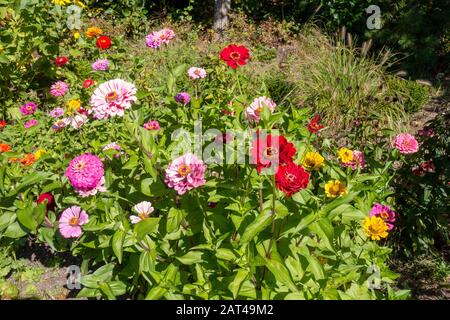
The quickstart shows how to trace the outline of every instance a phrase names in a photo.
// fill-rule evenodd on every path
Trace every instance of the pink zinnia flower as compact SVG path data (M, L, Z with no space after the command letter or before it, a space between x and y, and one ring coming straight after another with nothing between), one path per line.
M176 95L175 96L174 98L177 103L180 103L185 105L189 104L190 100L190 96L189 93L185 92L181 92Z
M57 107L59 108L56 108L50 111L49 115L53 118L57 118L61 117L64 113L64 110L65 109Z
M69 118L65 118L66 122L70 124L72 128L77 129L81 128L88 120L87 116L83 114L78 114L74 116Z
M27 130L28 129L38 124L38 121L36 119L32 119L28 121L24 124L24 126Z
M70 120L67 118L63 118L65 119L60 119L58 120L52 125L52 129L56 131L59 131L66 127L69 123L70 125Z
M166 170L166 177L165 181L169 187L175 189L179 195L182 195L188 191L203 185L206 183L205 176L206 164L205 166L204 162L191 153L187 153L173 161Z
M160 130L160 126L159 122L155 120L150 120L152 121L149 121L142 126L147 130Z
M64 96L67 92L69 88L69 85L62 81L57 81L56 83L52 84L50 91L51 95L55 97L62 96Z
M363 169L365 165L365 160L364 153L360 151L356 150L352 151L352 159L350 162L346 163L340 163L345 167L350 167L354 170L355 170L359 167L361 169Z
M370 216L376 216L381 218L385 221L387 226L388 226L389 230L392 230L394 228L394 224L396 220L396 213L388 206L383 205L379 203L375 203L370 212Z
M273 113L275 109L276 105L270 98L263 96L254 99L250 106L246 108L245 112L246 118L250 121L259 122L261 113L263 109L264 106L268 107L271 112Z
M91 109L89 110L89 114L93 114L93 117L97 119L104 119L115 116L124 116L124 110L129 109L133 103L137 101L136 94L138 89L132 84L120 79L114 79L101 84L94 92L90 100Z
M166 28L165 28L159 31L159 38L162 44L163 43L167 43L175 37L175 33L172 29Z
M192 67L188 69L188 75L191 79L196 80L194 79L205 78L207 75L206 70L202 68L194 67Z
M131 215L130 218L132 224L135 224L143 220L147 219L154 210L152 206L151 202L145 201L143 201L134 206L133 209L137 214L138 215Z
M81 190L75 189L75 192L80 196L84 198L85 197L87 197L95 195L99 192L106 192L106 189L104 185L105 183L105 179L103 175L100 180L94 188L86 191L85 190Z
M89 218L87 213L78 206L73 206L65 210L64 210L60 217L59 222L59 230L61 234L64 238L77 238L82 235L82 230L81 226L89 222Z
M98 59L91 65L93 70L100 71L105 71L109 69L109 61L106 59Z
M419 149L419 145L417 141L414 136L406 133L403 133L396 136L393 143L393 146L401 152L399 153L406 154L411 154L417 152Z
M147 35L145 39L146 43L147 46L151 48L159 48L162 44L166 44L170 42L169 41L175 37L175 35L174 31L168 28L164 28L164 29L157 31L155 31Z
M20 110L23 116L31 115L34 114L37 109L37 105L34 103L32 102L28 102L21 106Z
M89 153L87 153L76 157L70 161L69 165L65 173L69 180L70 184L74 187L75 191L88 192L92 191L101 187L101 181L103 177L104 173L103 165L100 159L96 156Z

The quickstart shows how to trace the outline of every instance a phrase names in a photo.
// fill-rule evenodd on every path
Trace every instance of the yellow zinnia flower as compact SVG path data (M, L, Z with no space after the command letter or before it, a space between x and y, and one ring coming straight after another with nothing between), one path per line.
M324 159L319 153L315 152L307 152L304 157L302 161L303 166L307 169L309 170L313 169L315 170L319 170L324 164Z
M40 148L35 152L34 156L37 161L45 152L46 154L46 151L44 149Z
M87 29L85 33L88 38L92 38L103 34L103 30L97 27L91 27Z
M387 225L382 218L375 216L370 216L372 217L367 217L363 222L363 227L364 231L367 235L369 237L373 240L379 240L382 238L386 238L388 235L388 227Z
M338 152L338 157L342 163L350 163L353 159L353 154L352 150L351 150L347 148L340 148Z
M67 114L72 114L72 112L77 110L81 107L81 103L80 100L76 99L72 99L68 101L67 106L68 106L67 110Z
M335 197L347 194L347 189L344 183L338 180L329 180L325 185L325 192L328 198L329 197Z
M63 6L71 2L71 0L52 0L53 3L60 6Z
M76 40L80 38L81 34L80 36L80 32L77 31L73 33L73 36Z

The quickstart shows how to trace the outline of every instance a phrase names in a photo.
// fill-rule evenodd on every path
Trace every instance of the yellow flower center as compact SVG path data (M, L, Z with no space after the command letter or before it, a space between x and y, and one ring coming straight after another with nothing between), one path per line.
M265 157L270 159L275 157L278 153L278 150L276 148L272 147L269 147L265 148L263 153Z
M383 211L380 215L382 219L386 220L387 219L389 218L389 214L387 212Z
M240 58L240 54L237 52L233 52L230 54L230 58L233 60L239 60Z
M116 91L111 91L113 92L109 92L106 96L106 101L108 102L112 102L116 100L118 96Z
M73 168L74 168L75 171L79 171L84 169L85 167L85 163L82 161L80 161L76 163Z
M144 220L148 218L148 214L144 213L139 213L138 215L141 220Z
M181 165L178 170L178 173L183 176L186 176L192 171L190 166L186 164L185 165Z
M80 220L76 217L72 217L71 219L70 217L68 224L69 222L69 225L73 226L77 226L79 221Z

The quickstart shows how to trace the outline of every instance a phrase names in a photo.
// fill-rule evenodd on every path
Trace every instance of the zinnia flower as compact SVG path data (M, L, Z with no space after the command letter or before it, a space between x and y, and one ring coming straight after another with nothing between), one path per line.
M374 216L370 216L365 219L363 223L363 227L364 231L369 238L373 240L381 240L382 238L386 238L388 235L388 227L386 223L380 217Z
M59 222L59 230L61 234L64 238L77 238L81 236L82 230L81 226L89 222L89 217L87 213L78 206L72 206L65 210L64 210L60 217Z
M147 35L145 39L146 43L147 46L151 48L159 48L162 44L166 44L170 42L169 41L175 37L175 34L173 30L168 28L164 28L164 29L157 31L155 31Z
M405 154L411 154L417 152L419 149L419 145L417 141L414 136L406 133L401 133L395 137L393 144L394 147L400 151L400 153Z
M58 118L62 116L63 114L64 116L64 109L58 107L50 111L49 115L53 118Z
M69 59L68 58L64 56L60 56L55 59L55 65L56 63L57 67L61 67L69 62Z
M344 183L338 180L330 180L332 181L328 181L325 185L325 194L329 197L336 197L347 194L347 189Z
M430 161L426 161L421 164L420 167L424 172L431 173L435 172L436 168L435 164L434 164L433 160L428 160Z
M32 127L37 125L38 123L39 122L35 119L32 119L28 121L24 124L24 126L27 130L28 129Z
M206 70L202 68L194 67L192 67L188 69L188 76L193 80L201 78L205 78L207 75Z
M260 96L262 97L255 98L248 108L246 108L245 112L246 118L250 121L252 121L259 122L261 113L263 109L264 105L265 106L273 113L275 109L276 105L270 98L264 96Z
M46 153L46 151L44 149L40 148L34 153L34 156L37 161L42 155Z
M120 79L114 79L101 84L94 92L90 100L91 109L89 110L89 114L93 114L93 117L97 119L104 119L115 116L124 116L124 110L131 108L132 103L137 101L136 95L137 89L133 84Z
M101 36L97 39L96 44L97 48L102 49L100 50L105 50L111 47L112 43L111 39L107 36Z
M20 163L26 166L30 166L34 164L36 160L34 154L26 154L25 157L19 160Z
M363 169L365 164L365 160L363 152L357 150L353 150L352 153L352 160L346 163L342 162L342 165L346 167L350 167L354 170L355 170L359 167L361 169Z
M23 116L26 116L31 115L35 113L37 109L37 105L35 103L31 102L28 102L21 106L20 110Z
M103 34L103 30L97 27L90 27L86 30L85 35L89 38L93 38Z
M308 170L318 170L323 167L324 163L324 159L319 153L315 152L307 152L304 157L302 161L303 166Z
M7 122L3 120L0 120L0 129L3 129L5 126L6 128Z
M388 227L389 230L392 230L394 228L394 224L396 220L396 214L389 206L383 205L379 203L375 203L370 212L370 216L374 216L379 217L385 222Z
M67 118L63 118L65 119L60 119L58 120L52 125L52 129L56 131L59 131L66 127L69 123L70 125L70 120Z
M93 70L100 71L105 71L109 69L109 61L106 59L98 59L91 65Z
M104 174L104 170L103 165L100 159L96 156L89 153L87 153L76 157L70 161L69 165L65 173L68 178L70 183L76 191L87 192L91 191L98 188L101 184L102 179Z
M292 143L288 142L284 136L273 136L270 134L265 137L259 137L253 141L251 151L251 160L253 164L256 164L258 173L259 173L265 168L272 167L275 171L279 165L282 165L293 161L293 157L296 153L296 149Z
M49 211L54 211L55 206L54 199L53 195L50 193L42 193L44 194L40 194L37 201L37 204L40 204L46 201L46 210Z
M289 162L286 164L278 167L275 177L276 187L285 193L288 198L293 194L307 187L309 182L309 173L305 171L303 167L292 162Z
M227 63L227 65L234 69L236 69L238 65L242 66L246 64L248 59L250 59L250 55L248 50L245 46L241 45L230 44L230 45L224 48L220 53L220 59L221 59Z
M51 95L55 97L62 96L64 96L67 92L69 88L69 85L62 81L57 81L56 83L52 84L50 91Z
M159 122L155 120L150 120L152 121L149 121L143 125L144 129L149 130L160 130L160 126Z
M71 2L71 0L52 0L53 3L60 6L63 6Z
M181 103L181 104L185 105L189 104L190 100L190 96L189 93L185 92L179 92L174 98L177 103Z
M86 79L85 81L84 79L82 86L87 89L88 88L94 85L95 83L95 81L91 79Z
M66 118L66 121L70 124L72 128L77 129L81 128L88 120L87 116L83 114L78 114L74 116L69 118Z
M183 195L188 191L195 188L202 186L206 183L205 176L206 166L203 161L199 159L191 153L188 153L176 159L170 164L166 170L165 181L169 187L175 189L179 195Z
M317 115L312 119L311 119L307 126L308 131L312 133L316 133L325 127L321 124L319 124L319 116Z
M137 214L137 216L135 215L131 215L130 218L132 224L135 224L143 220L147 219L154 210L152 206L151 202L145 201L143 201L134 206L133 209Z
M338 157L343 164L349 164L352 162L353 158L353 151L347 148L340 148L338 151Z
M0 143L0 153L7 152L11 150L11 148L8 144L2 143Z

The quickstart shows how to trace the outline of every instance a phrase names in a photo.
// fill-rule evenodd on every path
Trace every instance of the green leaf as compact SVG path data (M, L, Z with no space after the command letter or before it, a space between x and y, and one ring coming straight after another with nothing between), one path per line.
M20 238L25 236L28 232L24 229L22 228L18 222L13 222L15 223L10 224L6 230L4 234L5 237L14 238Z
M265 210L246 228L240 240L240 244L245 244L252 240L253 239L262 231L268 226L269 226L275 215L272 214L270 210Z
M235 300L238 296L241 286L243 282L247 277L249 273L248 270L242 269L240 269L236 274L233 281L230 283L229 288L233 295L233 297Z
M156 231L158 227L160 219L161 218L147 218L137 223L134 228L134 231L136 235L138 240L141 240L145 235L150 234Z
M35 231L37 227L37 223L34 218L33 215L33 209L30 205L22 209L18 209L16 214L18 220L23 226L32 231Z
M123 251L123 245L125 237L125 232L119 229L114 233L112 240L112 248L114 253L118 259L119 263L123 262L122 261Z
M190 265L203 262L202 255L203 257L203 252L199 251L191 251L181 257L176 257L177 260L186 265Z
M167 218L166 230L168 234L169 234L178 230L182 221L183 218L187 215L185 211L180 209L174 208L172 207L169 211Z

